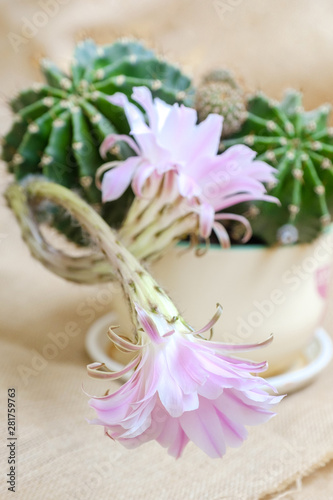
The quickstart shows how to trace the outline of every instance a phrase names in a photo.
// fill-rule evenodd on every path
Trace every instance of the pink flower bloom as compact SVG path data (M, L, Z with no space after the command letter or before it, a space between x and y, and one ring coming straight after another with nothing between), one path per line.
M102 201L110 201L118 198L131 183L136 196L141 197L143 188L148 178L159 181L166 172L175 171L175 181L180 195L189 200L193 211L198 213L200 224L200 236L208 238L213 228L223 244L228 240L225 230L217 220L236 219L244 223L249 233L251 228L244 217L226 214L215 216L215 212L223 210L238 203L251 200L263 200L277 202L276 198L267 195L263 182L274 182L275 169L261 161L253 161L256 153L246 146L242 145L233 146L224 153L217 155L222 129L223 118L216 114L211 114L202 122L197 125L197 111L179 104L170 105L157 98L153 100L150 91L145 87L135 87L131 98L145 110L150 125L145 122L144 116L137 106L130 102L124 94L117 93L108 98L113 104L123 107L130 125L132 137L112 134L105 139L101 147L102 156L119 141L126 141L137 155L129 158L118 166L110 165L110 170L104 175L102 183Z
M192 331L181 323L176 322L171 326L160 313L149 314L136 304L137 315L148 340L147 343L134 345L119 336L110 328L109 336L116 345L138 355L120 372L114 373L99 371L104 365L96 362L87 368L93 376L113 379L123 375L135 368L129 380L115 392L100 398L94 397L89 402L90 406L96 410L98 418L90 423L103 425L108 436L129 448L133 448L151 440L155 440L164 447L168 448L168 453L177 458L180 457L187 443L191 440L207 454L211 457L221 457L225 454L227 446L239 447L247 436L245 425L256 425L267 421L272 415L271 406L279 402L283 397L270 395L264 390L269 386L265 380L250 373L259 373L266 369L266 363L255 363L229 356L229 352L248 350L270 342L271 338L261 344L243 346L216 343L200 338L202 333L210 329L221 314L221 306L207 326L197 332Z

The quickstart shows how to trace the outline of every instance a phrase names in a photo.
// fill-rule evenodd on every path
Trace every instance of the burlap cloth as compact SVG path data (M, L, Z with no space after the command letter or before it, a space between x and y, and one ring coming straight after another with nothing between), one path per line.
M63 281L52 275L31 258L21 239L14 218L3 202L1 209L0 244L1 287L0 292L1 341L0 345L2 457L0 486L1 499L13 494L6 491L7 453L5 449L7 388L17 388L18 431L18 480L16 498L24 500L88 499L92 498L113 499L204 500L278 498L310 500L333 499L333 451L333 364L310 386L280 403L277 417L264 426L252 429L248 440L240 450L230 450L223 460L210 460L194 446L189 445L180 461L174 461L155 442L133 451L127 451L103 437L102 428L87 425L85 419L92 416L81 388L82 382L88 391L97 392L96 382L89 381L84 370L89 360L84 349L85 332L93 320L114 307L119 291L106 287L80 287ZM68 61L74 41L85 35L92 35L102 42L110 41L121 35L133 35L143 37L163 54L182 64L196 76L216 64L229 66L245 80L250 88L259 87L278 98L283 88L292 86L306 90L305 104L310 107L332 99L333 67L332 63L333 13L331 1L292 0L276 2L231 0L211 1L160 0L128 1L94 0L14 1L0 4L2 100L38 76L36 60L42 55L49 55L63 65ZM15 51L8 37L9 33L21 34L28 21L38 21L38 13L46 4L54 6L47 23L41 27ZM67 338L67 345L57 348L51 335L71 330L77 334ZM1 133L9 127L9 112L1 105ZM333 313L329 311L325 324L330 332ZM1 179L3 187L9 180L3 172ZM43 362L37 355L46 352Z

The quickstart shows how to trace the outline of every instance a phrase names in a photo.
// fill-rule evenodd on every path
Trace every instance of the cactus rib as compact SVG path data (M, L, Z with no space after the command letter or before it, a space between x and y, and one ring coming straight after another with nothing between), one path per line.
M273 101L260 92L248 100L248 116L240 131L223 141L222 147L226 148L236 144L246 144L257 152L257 158L267 162L278 169L276 185L267 186L270 195L280 198L281 206L270 206L261 202L251 203L253 217L251 223L255 237L270 245L281 241L281 230L286 227L297 237L297 242L309 242L319 235L330 222L333 211L333 139L332 129L328 127L329 109L327 105L306 113L302 106L302 93L295 91L288 91L281 102ZM239 206L239 213L248 213L249 203ZM283 241L291 242L288 238Z

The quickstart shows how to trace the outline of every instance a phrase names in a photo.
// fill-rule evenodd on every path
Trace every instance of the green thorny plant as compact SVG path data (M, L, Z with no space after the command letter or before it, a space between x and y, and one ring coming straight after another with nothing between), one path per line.
M333 129L328 126L330 107L326 105L305 113L302 104L302 93L293 90L287 92L282 102L277 102L260 93L248 99L248 116L241 130L222 142L222 150L236 144L246 144L259 154L257 159L261 159L278 169L277 182L268 186L268 192L281 200L281 206L260 202L252 202L239 206L239 213L246 215L250 221L254 236L262 242L269 245L276 243L283 244L311 242L330 224L333 211Z
M101 205L101 194L94 181L96 171L105 161L100 157L99 148L106 136L113 133L129 134L129 127L122 109L110 103L106 97L119 91L130 97L134 86L145 86L150 89L155 97L159 97L168 103L183 102L190 104L192 95L191 80L177 68L160 59L151 51L138 42L123 39L107 46L98 46L91 40L80 42L75 50L69 75L65 73L49 60L42 61L41 67L46 83L36 83L32 87L20 92L18 96L11 100L10 105L15 115L12 128L2 140L2 157L8 164L9 169L13 171L17 180L32 174L43 175L50 180L75 190L101 213L103 217L110 225L119 226L133 198L131 188L117 201ZM60 230L76 241L82 242L81 234L64 211L49 206L49 216ZM123 160L134 153L124 142L114 147L107 160Z

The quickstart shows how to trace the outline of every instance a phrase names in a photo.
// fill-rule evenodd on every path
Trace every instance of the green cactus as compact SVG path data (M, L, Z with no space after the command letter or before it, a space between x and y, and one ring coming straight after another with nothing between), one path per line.
M198 112L199 121L203 121L210 113L216 113L224 117L222 137L226 137L240 130L241 127L247 115L246 110L245 96L243 91L238 85L229 72L225 70L216 70L207 74L203 79L202 83L198 87L195 94L195 106Z
M278 198L281 203L281 207L271 203L259 202L239 206L239 210L249 218L255 237L266 244L271 245L277 242L283 244L310 242L314 239L330 224L333 211L333 129L328 126L330 107L325 105L306 113L302 106L302 93L292 90L287 92L283 100L279 103L260 93L250 98L248 104L248 116L240 132L222 143L223 148L238 144L246 144L258 153L257 159L263 160L277 168L277 184L267 186L269 194Z
M53 181L76 190L91 204L100 204L101 198L100 192L95 185L94 178L96 170L103 162L99 152L99 147L104 138L111 133L129 133L129 128L123 110L108 102L107 96L119 91L130 97L134 86L146 86L157 96L169 103L182 102L191 98L191 80L182 74L179 69L158 58L152 51L135 41L120 40L108 46L97 46L91 39L77 44L69 75L47 60L42 62L41 69L46 80L45 84L35 84L23 91L10 102L12 110L16 113L12 127L2 141L3 151L2 156L18 180L29 174L41 174ZM103 215L112 225L122 219L133 195L129 189L121 200L103 206ZM108 160L124 159L132 153L126 145L116 146Z

